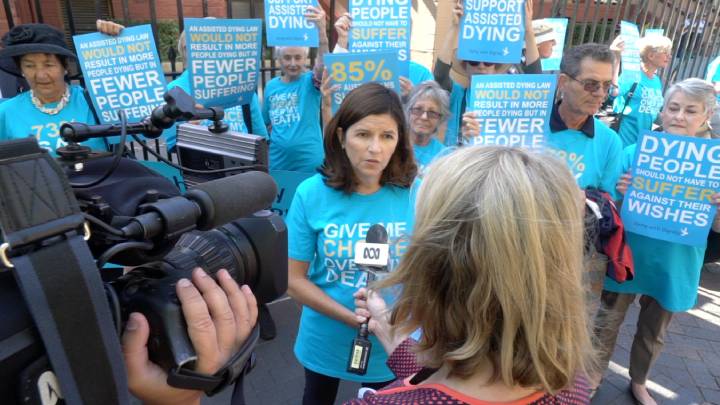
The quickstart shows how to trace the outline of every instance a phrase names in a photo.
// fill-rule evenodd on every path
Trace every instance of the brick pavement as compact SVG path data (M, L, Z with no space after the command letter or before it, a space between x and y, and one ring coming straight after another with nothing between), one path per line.
M671 324L664 351L651 371L649 386L652 394L661 404L720 404L720 271L704 272L696 308L686 313L676 315ZM302 368L297 362L292 351L300 310L298 305L290 299L271 304L271 311L278 326L278 337L273 341L261 343L257 351L258 359L256 368L246 377L245 386L247 405L300 404L304 380ZM629 311L619 336L616 350L603 383L593 401L593 405L606 404L633 404L627 389L630 381L627 371L631 341L639 306L634 304ZM358 384L341 383L337 404L356 394ZM203 403L207 405L227 404L229 394L225 394Z

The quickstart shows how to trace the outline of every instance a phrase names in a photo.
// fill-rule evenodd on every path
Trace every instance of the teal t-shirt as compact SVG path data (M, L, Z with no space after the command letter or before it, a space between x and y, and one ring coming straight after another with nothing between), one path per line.
M628 79L629 75L621 75L619 82L619 95L615 98L613 106L614 111L624 115L618 132L624 148L636 143L640 133L644 130L651 130L653 123L656 119L663 105L664 101L662 91L662 83L658 75L649 78L642 72L641 78L628 105L626 105L627 94L634 83L633 79Z
M434 137L432 137L427 145L421 146L413 143L413 148L415 155L415 159L418 166L419 172L422 172L426 166L427 166L440 154L447 148L439 141Z
M706 76L706 80L712 83L720 82L720 56L718 56L709 64ZM720 94L717 94L717 101L720 105Z
M390 269L396 267L400 257L407 248L412 225L413 210L410 204L410 189L391 186L385 186L373 194L365 195L354 193L349 195L324 185L322 174L316 174L299 185L295 194L287 217L289 252L289 258L310 263L308 279L334 300L349 309L354 311L354 300L352 294L367 284L367 274L354 268L353 249L356 242L363 241L370 226L377 223L384 225L389 235L390 253ZM389 381L395 378L386 365L387 355L376 338L371 335L372 347L367 374L360 376L346 371L351 342L357 336L357 329L348 326L304 305L294 349L297 359L304 367L321 374L352 381L373 382Z
M309 71L301 75L297 80L285 83L280 76L273 79L265 86L262 113L265 124L271 126L269 155L270 169L275 170L282 170L314 173L323 162L324 154L320 116L321 94L318 88L313 84L313 72Z
M432 72L424 66L420 64L410 60L409 65L409 75L408 79L416 86L425 81L431 80L430 81L434 80Z
M567 163L581 188L594 187L609 193L615 199L619 198L615 187L622 170L623 154L621 143L617 134L594 117L594 136L590 137L581 131L573 129L567 129L557 132L549 132L547 143L550 151Z
M97 124L83 93L83 88L71 84L69 102L58 114L52 115L42 112L32 104L31 97L29 91L21 93L10 99L0 104L0 141L34 136L41 147L48 150L54 155L57 148L67 144L61 139L59 130L62 124L68 122L77 122L88 123L92 125ZM96 138L81 143L97 151L106 151L107 149L104 138ZM48 104L44 107L51 108L58 104Z
M457 83L453 82L452 89L450 95L450 116L447 125L444 142L445 146L454 146L458 144L461 126L461 120L466 108L469 94L465 89Z
M242 106L234 106L224 110L225 116L223 121L229 126L231 131L242 133L249 133L245 123L242 111ZM257 95L254 93L250 105L253 134L268 138L267 130L264 124ZM167 89L169 90L175 87L179 87L189 94L191 93L191 87L189 73L186 69L180 76L168 84ZM165 137L169 150L176 144L176 125L164 131L163 136ZM209 125L210 121L204 120L201 125Z
M615 292L641 294L653 297L665 309L672 312L681 312L690 309L695 305L706 246L690 246L656 239L626 231L627 242L632 252L635 272L634 279L619 283L606 276L604 286L606 290ZM631 168L635 153L636 145L632 145L624 149L623 173Z

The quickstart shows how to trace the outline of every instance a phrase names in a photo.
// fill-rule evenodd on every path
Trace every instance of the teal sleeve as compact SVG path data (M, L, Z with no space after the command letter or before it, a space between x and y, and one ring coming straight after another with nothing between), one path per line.
M315 247L317 236L311 227L306 216L307 212L303 200L303 194L299 187L293 198L287 217L288 237L288 257L295 260L309 262L313 259L315 252Z
M634 82L631 80L624 79L628 76L621 75L619 79L619 91L618 95L614 98L613 105L613 111L617 113L622 112L625 106L625 101L628 93ZM613 100L612 96L610 99Z
M254 134L266 138L268 138L267 130L260 107L257 94L254 94L250 105L251 111L251 116L253 131Z
M608 153L606 162L600 184L602 190L607 192L616 200L620 199L621 197L616 188L617 181L623 172L623 165L624 155L620 139L616 136L608 137L609 141Z

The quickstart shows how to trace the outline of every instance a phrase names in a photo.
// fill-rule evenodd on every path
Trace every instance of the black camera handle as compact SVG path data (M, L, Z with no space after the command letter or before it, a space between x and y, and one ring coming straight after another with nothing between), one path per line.
M4 267L11 269L40 334L67 405L88 404L92 405L129 404L130 400L119 342L100 277L84 238L89 238L89 231L72 190L62 170L45 150L40 149L34 137L0 143L0 223L3 233L4 242L0 248L0 260Z

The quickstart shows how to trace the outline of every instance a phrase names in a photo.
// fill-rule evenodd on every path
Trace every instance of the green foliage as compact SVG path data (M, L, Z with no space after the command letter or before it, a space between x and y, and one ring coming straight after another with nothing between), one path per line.
M176 49L179 32L179 25L177 21L173 20L157 20L156 24L157 32L157 42L159 47L158 51L161 61L165 62L169 60L168 55L169 49ZM130 20L127 26L133 26L147 24L151 24L151 21L147 20L143 21L134 20ZM119 19L114 19L113 21L120 24L124 24L124 21ZM177 62L182 62L182 59L176 53Z

